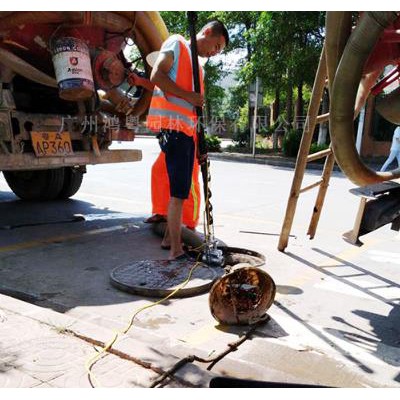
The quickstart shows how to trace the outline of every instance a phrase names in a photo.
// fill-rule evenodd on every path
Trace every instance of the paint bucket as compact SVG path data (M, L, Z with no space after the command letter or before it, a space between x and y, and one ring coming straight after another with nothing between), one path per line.
M62 37L54 40L51 47L53 64L59 89L59 97L65 100L76 101L85 100L91 97L94 92L94 84L90 58L89 49L85 42L79 39L71 37Z

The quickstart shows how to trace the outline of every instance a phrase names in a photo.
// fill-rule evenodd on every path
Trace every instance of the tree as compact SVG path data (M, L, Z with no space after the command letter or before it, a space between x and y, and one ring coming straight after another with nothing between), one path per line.
M298 116L303 114L303 85L312 85L322 46L324 19L324 13L320 12L262 12L254 29L249 36L255 50L247 67L245 73L250 77L260 76L265 86L279 97L281 88L285 88L286 96L286 117L291 123L293 114L292 107L293 88L297 88L297 96L298 102L296 107Z
M254 81L257 76L261 78L269 98L273 100L273 114L275 121L281 114L288 122L293 123L293 116L300 117L304 115L304 107L312 85L322 46L325 17L323 12L261 12L257 11L245 12L208 12L204 11L198 13L198 27L202 26L209 19L220 19L227 27L230 33L230 39L231 43L228 50L245 49L245 56L239 61L238 88L230 93L227 100L223 101L223 93L222 88L218 87L218 81L224 72L221 64L217 65L211 61L206 64L206 102L208 115L216 113L233 114L232 110L223 110L222 104L232 107L240 115L243 123L243 112L246 108L248 125L253 111L243 101L248 91L248 84ZM185 12L161 12L169 31L186 35L187 23ZM285 115L281 113L280 104L286 104Z
M247 132L241 134L240 143L243 143L246 135L247 137L247 143L250 144L250 124L254 111L250 103L250 96L248 87L250 83L254 81L254 77L250 78L246 75L245 70L247 65L250 61L255 51L254 44L251 38L251 36L255 29L261 12L257 11L248 11L244 12L240 11L230 12L226 12L220 11L213 14L214 17L219 19L226 25L230 32L230 39L231 41L230 50L237 49L246 49L246 54L241 63L242 70L239 74L240 87L245 88L247 95Z

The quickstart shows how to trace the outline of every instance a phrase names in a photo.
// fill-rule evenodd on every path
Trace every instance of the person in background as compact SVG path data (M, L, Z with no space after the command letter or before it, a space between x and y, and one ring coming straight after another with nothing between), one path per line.
M383 165L380 170L382 172L386 171L389 166L394 160L395 158L397 159L398 167L400 167L400 126L398 126L394 131L392 142L389 155L387 159Z

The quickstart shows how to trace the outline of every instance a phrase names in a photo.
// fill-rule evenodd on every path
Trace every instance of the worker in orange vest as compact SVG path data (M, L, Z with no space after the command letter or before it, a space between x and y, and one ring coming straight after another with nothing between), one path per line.
M151 175L152 216L146 219L145 222L150 223L165 222L168 211L168 206L170 198L170 193L169 182L165 158L165 154L161 151L158 157L152 166ZM183 224L190 229L194 230L198 224L201 197L199 179L199 165L197 159L195 159L192 177L192 183L188 199L185 200L183 206ZM141 86L148 90L153 90L154 86L149 80L131 72L128 76L127 80L130 86ZM169 249L170 245L163 245L163 249Z
M194 159L197 154L196 147L197 137L197 117L195 107L201 107L204 102L204 93L196 93L193 88L193 77L190 44L181 35L172 35L163 44L152 71L150 79L155 86L147 119L148 128L158 133L161 148L165 155L170 191L170 199L168 207L166 234L162 242L163 247L170 246L169 260L181 260L188 259L181 244L181 231L184 200L188 198L192 184L192 177L194 165ZM228 32L220 21L212 21L204 26L196 36L197 49L199 57L211 57L222 51L229 42ZM200 76L200 82L204 81ZM199 158L199 162L205 161Z

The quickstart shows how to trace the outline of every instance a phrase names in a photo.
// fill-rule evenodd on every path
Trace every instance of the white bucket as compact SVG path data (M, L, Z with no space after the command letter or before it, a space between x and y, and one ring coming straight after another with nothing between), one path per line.
M59 89L59 95L62 99L72 101L78 101L90 98L94 92L94 85L89 50L88 46L82 40L70 37L64 37L55 40L52 46L52 58Z

